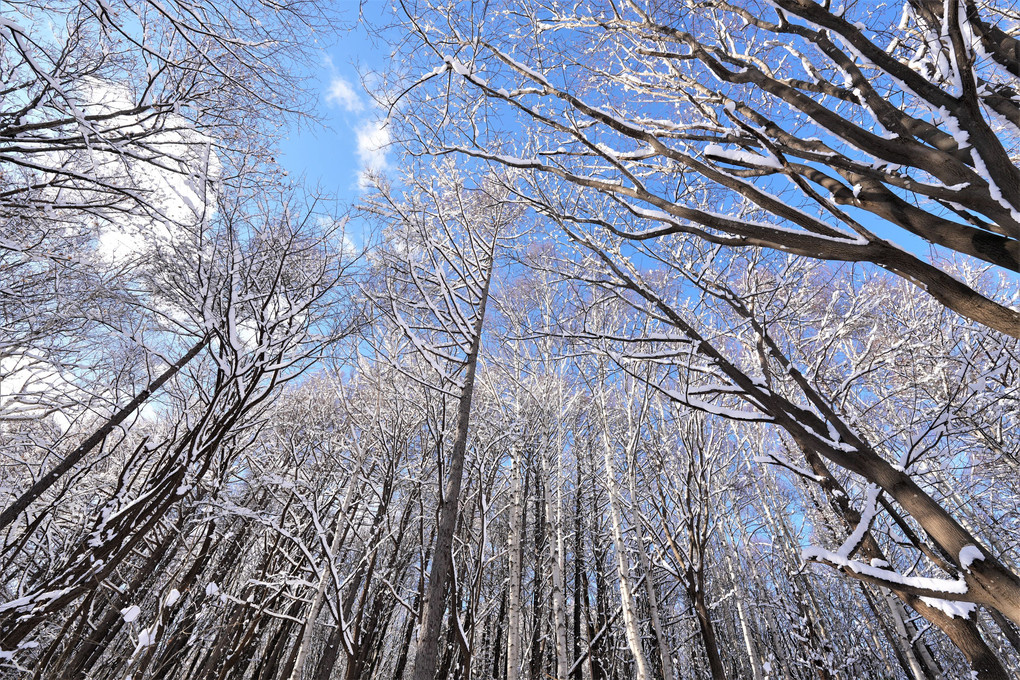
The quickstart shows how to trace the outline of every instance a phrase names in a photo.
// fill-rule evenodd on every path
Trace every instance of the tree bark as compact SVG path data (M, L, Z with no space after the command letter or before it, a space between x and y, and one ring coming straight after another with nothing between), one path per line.
M419 635L413 674L414 680L433 680L438 662L439 644L443 618L446 607L446 592L449 584L453 561L452 547L459 509L459 500L468 440L471 406L485 314L492 273L491 262L486 276L473 331L471 347L465 363L466 371L458 406L457 429L451 455L446 486L440 505L439 518L432 565L429 574L424 614Z
M141 406L154 393L200 353L208 341L208 337L203 337L190 350L150 383L127 404L119 410L91 435L49 472L44 475L0 514L0 531L10 524L64 474L80 461Z
M551 568L551 593L556 664L555 680L568 680L569 664L567 653L566 615L564 597L564 584L563 543L561 525L561 482L558 463L553 470L548 459L549 455L560 456L561 443L556 441L556 451L544 451L542 455L543 469L545 480L543 485L545 508L546 532L549 547ZM552 488L555 484L556 489L555 498Z
M515 441L513 445L512 478L512 499L509 534L509 589L506 666L506 680L518 680L521 663L520 655L521 649L521 590L522 544L521 538L523 517L523 477L526 473L523 463L523 452L521 444Z
M635 677L639 680L650 680L648 665L642 646L642 640L634 597L626 546L623 535L622 519L618 505L618 492L612 460L612 447L609 437L609 424L603 401L601 408L605 482L607 487L611 524L611 531L614 547L626 638L635 666Z

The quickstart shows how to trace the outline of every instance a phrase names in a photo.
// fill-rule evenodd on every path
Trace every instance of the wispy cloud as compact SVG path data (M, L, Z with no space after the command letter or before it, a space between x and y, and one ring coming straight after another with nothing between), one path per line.
M372 185L375 178L385 173L389 168L386 150L391 142L391 136L385 114L363 90L361 85L353 82L336 73L331 62L327 64L334 73L324 97L327 103L354 115L353 120L349 118L343 121L342 125L352 133L355 146L354 152L358 162L358 185L362 190Z
M335 76L331 82L326 97L327 102L341 107L346 111L354 113L361 113L365 108L365 104L361 97L353 86L345 79L339 76Z
M369 184L371 176L381 174L388 166L388 161L386 155L386 148L392 139L385 119L371 119L363 122L356 130L357 154L362 167L359 177L359 184L363 187Z

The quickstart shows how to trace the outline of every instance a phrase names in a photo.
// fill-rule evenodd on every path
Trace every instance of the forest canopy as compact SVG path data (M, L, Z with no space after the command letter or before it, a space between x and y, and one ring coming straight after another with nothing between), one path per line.
M143 678L609 680L1020 677L1020 11L1001 0L850 1L767 0L398 0L392 7L314 0L15 0L0 7L0 678ZM350 199L320 190L280 154L290 130L321 125L314 74L327 43L367 35L389 58L362 73L361 90L343 80L325 95L353 115L370 102L381 118L356 133L364 170Z

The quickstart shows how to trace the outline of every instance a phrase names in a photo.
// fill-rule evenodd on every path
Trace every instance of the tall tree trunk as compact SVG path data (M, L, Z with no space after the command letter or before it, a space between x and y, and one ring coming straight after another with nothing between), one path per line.
M752 680L762 680L762 673L761 660L755 647L754 641L751 635L748 619L743 600L743 595L734 570L728 545L724 549L727 571L733 588L737 589L736 598L736 605L742 639L744 643L745 649L752 671Z
M532 586L532 606L531 610L533 625L530 649L529 678L545 678L545 630L546 619L544 615L545 608L543 604L544 582L543 555L548 538L545 533L546 526L545 505L542 500L546 481L539 474L535 480L537 488L535 504L534 537L534 547L535 553Z
M521 442L515 441L513 445L513 457L511 474L512 494L510 524L508 535L509 549L509 580L506 673L507 680L518 680L521 663L521 601L522 537L524 506L524 491L526 468L523 462L523 451Z
M503 637L500 633L504 621L506 621L508 601L509 595L507 590L503 590L500 600L500 606L494 626L487 626L488 634L492 648L492 656L491 679L498 680L502 677L505 677L506 663L503 644L502 646Z
M55 467L43 476L0 514L0 531L12 523L28 506L48 489L64 474L80 461L115 429L136 411L149 397L200 353L208 341L208 337L202 337L190 350L150 383L127 404L110 417L104 424L69 454Z
M568 680L569 666L567 654L567 642L566 615L564 597L564 585L563 542L561 526L561 482L558 462L554 470L548 459L549 455L560 456L560 436L553 442L555 450L542 452L542 464L545 482L543 486L545 507L546 533L549 546L551 569L551 593L556 663L556 671L555 680ZM553 492L555 486L555 499Z
M414 680L434 680L438 660L440 636L453 562L453 539L459 512L460 493L467 447L472 399L484 320L492 273L491 264L485 279L477 314L470 350L465 363L466 370L458 407L456 436L452 450L445 490L440 503L438 524L432 564L429 574L424 614L418 641L413 674Z
M895 631L900 640L900 644L903 649L904 658L907 663L910 674L917 680L936 680L940 675L936 669L930 667L920 659L914 647L913 641L907 626L908 622L905 617L902 605L891 592L885 590L883 594L888 610L891 615Z
M572 680L583 680L585 666L581 663L582 619L582 600L586 600L586 591L582 589L582 571L584 563L583 551L584 547L582 532L582 481L580 456L578 456L576 473L574 517L574 541L573 546L574 568L573 580L574 590L572 619L573 635L573 656L575 660L575 670Z
M706 601L704 575L702 570L689 569L686 577L687 585L687 593L692 603L699 625L699 630L710 668L713 680L726 680L726 674L722 659L715 627L711 617L711 613Z
M644 521L640 511L638 497L637 464L635 451L631 451L631 458L628 462L628 477L631 500L631 518L634 529L639 563L644 579L644 586L653 632L655 636L661 673L664 680L674 680L674 675L671 652L662 627L659 611L658 602L651 562L648 557L644 534Z
M633 595L633 588L626 545L624 540L621 514L619 508L618 489L613 468L612 447L609 437L609 425L604 402L602 408L602 418L605 483L607 485L611 524L611 534L614 546L626 639L635 665L635 677L639 680L650 680L648 665L643 649L636 606Z

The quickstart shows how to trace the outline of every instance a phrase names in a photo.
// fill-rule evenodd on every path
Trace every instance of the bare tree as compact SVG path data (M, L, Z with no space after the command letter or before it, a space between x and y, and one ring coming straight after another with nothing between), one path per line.
M833 6L802 0L783 0L770 6L717 0L683 5L626 1L602 9L487 3L485 13L467 11L440 19L418 3L408 23L421 46L423 81L437 82L454 97L423 95L416 142L435 153L457 152L520 171L515 187L541 210L639 242L685 233L728 247L763 246L826 260L871 263L915 283L957 313L1014 337L1020 335L1020 314L1009 300L987 296L940 265L902 249L901 229L938 246L1009 271L1020 270L1020 169L1017 164L1020 113L1014 100L1017 40L1009 34L1009 18L984 3L954 1L944 7L920 0L905 5L901 14L867 3ZM444 126L429 125L437 99ZM519 135L502 132L511 120Z
M74 0L27 0L6 7L0 32L4 47L5 97L0 112L0 163L6 170L0 193L0 216L7 227L6 247L25 249L64 224L86 227L86 218L123 221L123 215L143 211L150 219L166 221L175 217L167 198L185 198L200 169L198 161L212 149L225 170L235 151L249 159L278 133L267 111L299 113L309 104L295 66L308 59L307 35L327 22L323 8L303 0L272 4L253 0L224 5L208 2L81 3ZM237 178L235 167L221 173L221 179ZM254 180L249 167L244 182Z
M448 396L456 402L453 431L448 442L445 435L436 442L440 468L440 498L435 541L415 659L413 676L419 680L433 680L438 663L440 638L453 566L453 540L459 514L472 404L487 305L496 264L496 247L513 213L499 195L480 190L472 192L457 183L456 177L437 180L418 179L413 185L419 194L401 203L384 191L373 209L390 222L384 234L390 247L380 252L386 266L381 291L368 293L383 313L403 332L409 346L423 358L433 374L423 379L443 398Z
M105 459L124 444L118 465L98 472L99 487L112 483L86 502L91 510L72 520L65 551L45 570L27 570L15 597L0 608L0 631L5 649L15 649L27 635L83 596L88 597L99 582L117 569L154 531L165 529L173 508L196 491L211 468L223 470L259 431L261 415L283 383L301 374L326 343L350 330L352 318L327 305L351 262L336 245L338 222L322 230L318 216L295 213L298 206L277 205L275 214L260 197L236 197L232 203L222 196L216 221L193 234L191 242L180 238L162 266L156 266L151 280L161 286L152 303L180 329L194 329L208 337L209 354L204 361L171 368L172 399L166 402L168 427L146 436L106 443ZM115 429L107 423L37 484L24 492L12 507L31 512L20 535L8 530L8 567L31 563L29 548L44 519L60 514L60 500L66 488L52 497L52 487L62 475L90 476L98 461L87 459L88 449Z

